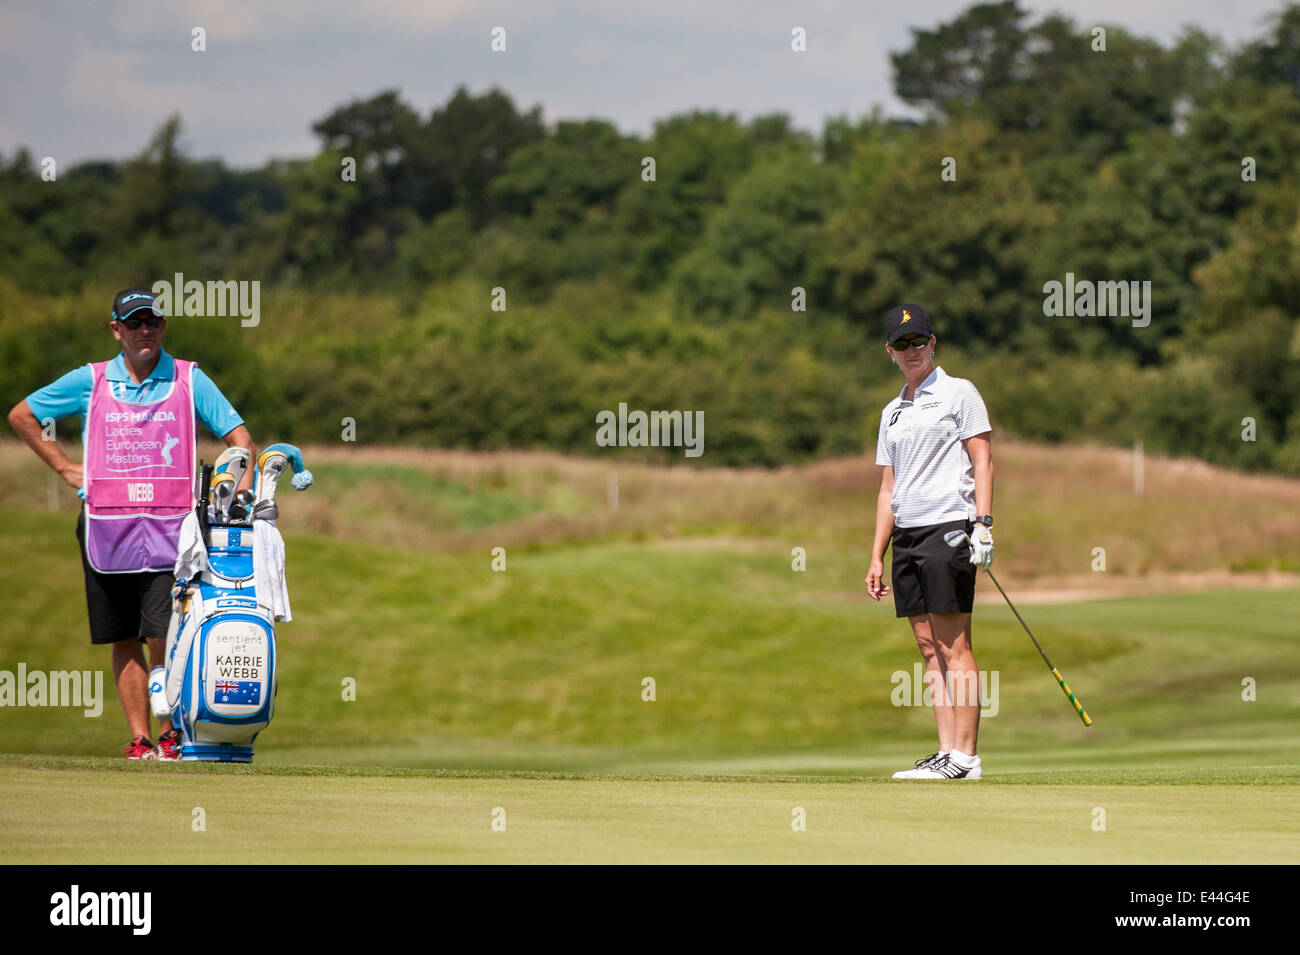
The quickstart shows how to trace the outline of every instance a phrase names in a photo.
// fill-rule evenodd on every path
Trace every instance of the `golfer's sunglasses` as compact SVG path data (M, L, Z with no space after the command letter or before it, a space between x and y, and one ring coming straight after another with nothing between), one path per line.
M116 319L121 325L125 326L128 330L135 331L139 329L141 324L145 324L149 329L155 329L161 325L164 319L156 317L147 317L145 318L136 318Z
M901 339L895 342L890 345L891 349L898 351L906 351L909 346L916 349L920 349L926 346L930 341L930 337L918 337L920 338Z

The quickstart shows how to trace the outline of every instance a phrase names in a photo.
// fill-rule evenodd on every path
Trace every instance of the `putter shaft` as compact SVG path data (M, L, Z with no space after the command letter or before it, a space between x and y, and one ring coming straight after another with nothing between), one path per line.
M1075 710L1080 717L1085 726L1090 726L1092 722L1091 718L1065 681L1063 677L1051 662L1049 658L997 579L987 567L986 572L1000 592L1008 605L1028 635Z
M999 582L987 566L984 570L992 580L1024 630L1028 635L1052 674L1086 727L1091 726L1092 720L1057 669L1053 665L1045 652ZM970 536L958 529L943 536L946 544L953 547L963 540L970 545Z

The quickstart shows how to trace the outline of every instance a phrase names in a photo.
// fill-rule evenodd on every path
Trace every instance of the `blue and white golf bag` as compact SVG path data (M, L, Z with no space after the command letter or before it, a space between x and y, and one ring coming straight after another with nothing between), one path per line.
M171 719L182 735L181 760L252 762L254 739L272 720L277 687L276 620L291 620L284 580L284 545L274 520L274 487L281 466L294 465L294 487L301 491L311 484L311 473L302 468L300 452L288 445L273 445L259 459L260 466L270 458L274 474L259 474L258 504L245 509L239 520L229 515L234 483L228 479L213 511L208 508L206 477L199 505L182 530L176 569L173 610L165 651L165 667L156 667L151 675L150 694L154 715L161 720Z
M165 694L171 717L183 736L181 759L251 763L255 737L268 725L273 715L276 690L276 645L273 619L268 609L259 605L254 584L253 551L254 528L217 525L210 527L209 572L202 572L196 580L185 582L173 619L166 651Z

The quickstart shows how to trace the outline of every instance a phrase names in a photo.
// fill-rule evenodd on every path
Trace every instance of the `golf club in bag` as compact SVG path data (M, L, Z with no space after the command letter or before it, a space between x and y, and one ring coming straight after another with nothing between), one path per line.
M274 492L281 472L293 469L292 487L305 491L313 477L303 466L301 451L289 444L275 444L265 450L257 462L258 497L269 502L259 513L246 509L238 520L228 513L235 485L249 459L245 449L229 449L216 463L222 489L210 521L208 504L213 467L204 465L195 511L182 528L174 571L173 608L164 655L165 665L153 668L150 683L151 708L159 720L171 719L182 735L181 760L252 762L254 739L272 720L277 686L276 622L291 620L284 571L284 543L275 521ZM233 452L243 452L240 460L224 460Z
M1089 727L1092 723L1092 719L1066 683L1060 672L1056 669L1001 585L988 567L984 569L993 582L1031 640L1084 724ZM944 542L949 546L955 548L964 542L969 544L970 540L967 534L960 530L953 530L944 535Z

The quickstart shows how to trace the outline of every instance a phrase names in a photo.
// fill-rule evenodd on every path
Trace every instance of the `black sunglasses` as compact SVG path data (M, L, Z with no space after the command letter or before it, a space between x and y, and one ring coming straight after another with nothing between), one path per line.
M160 326L165 319L153 316L142 318L134 318L116 319L121 325L125 326L128 330L135 331L139 329L143 323L150 329L154 329Z
M901 339L896 341L890 345L891 349L898 351L906 351L908 347L920 349L926 346L930 341L931 337L917 337L919 338Z

